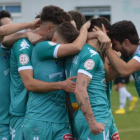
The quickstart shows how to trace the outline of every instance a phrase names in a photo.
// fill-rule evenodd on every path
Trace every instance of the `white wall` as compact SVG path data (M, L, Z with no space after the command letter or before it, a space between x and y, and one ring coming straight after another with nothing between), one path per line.
M113 23L122 20L131 20L135 24L139 34L140 36L140 1L138 0L0 0L0 4L3 3L10 3L21 2L22 8L22 12L21 16L14 18L14 22L23 22L32 20L35 16L35 14L39 13L44 6L49 5L55 5L60 7L67 11L75 9L77 7L85 7L94 6L92 7L101 6L110 6L111 8L111 23Z

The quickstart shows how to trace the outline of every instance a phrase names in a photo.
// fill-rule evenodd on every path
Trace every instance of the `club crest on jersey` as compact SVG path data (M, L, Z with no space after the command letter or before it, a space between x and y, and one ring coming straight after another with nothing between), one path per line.
M67 134L63 135L63 140L73 140L73 138L71 134Z
M87 49L90 51L91 55L91 58L94 54L95 55L99 54L95 51L89 48Z
M2 53L2 57L6 60L7 60L7 56L4 54L6 53Z
M58 62L58 59L55 59L55 63L57 66Z
M19 61L21 65L24 65L28 63L29 62L29 58L28 55L24 54L21 54L19 57Z
M21 47L20 51L24 49L27 49L31 46L24 40L23 40L20 45Z
M56 45L56 43L54 42L48 41L48 44L52 46Z
M85 69L90 70L92 70L94 68L95 64L95 62L91 59L90 59L86 60L86 62L84 64Z

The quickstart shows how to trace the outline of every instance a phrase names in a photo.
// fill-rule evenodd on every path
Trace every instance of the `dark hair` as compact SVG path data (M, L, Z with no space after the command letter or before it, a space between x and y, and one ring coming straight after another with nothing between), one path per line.
M45 6L42 10L40 17L41 19L41 23L48 21L50 21L54 23L54 24L58 24L58 25L66 21L69 22L70 22L70 15L62 9L56 6L51 5L49 6Z
M37 18L40 18L40 14L39 14L35 16L35 20Z
M56 32L64 39L69 43L72 43L79 35L79 33L77 29L69 22L65 22L61 24L60 24L57 28Z
M11 15L8 11L4 10L3 10L1 11L0 12L0 26L2 26L1 19L6 18L6 17L12 19Z
M86 20L84 15L77 11L72 10L72 11L67 12L72 16L72 18L75 22L78 30L80 30L80 29L85 22Z
M91 25L89 29L87 30L90 32L92 32L92 30L94 27L95 26L100 27L98 28L102 29L102 24L104 24L105 28L105 29L109 31L111 29L111 25L108 19L104 17L100 17L98 18L92 18L91 21Z
M138 34L135 26L131 21L123 20L124 21L117 22L111 26L111 30L109 31L109 35L111 39L113 38L121 43L126 39L130 39L128 40L133 44L138 44L139 40Z

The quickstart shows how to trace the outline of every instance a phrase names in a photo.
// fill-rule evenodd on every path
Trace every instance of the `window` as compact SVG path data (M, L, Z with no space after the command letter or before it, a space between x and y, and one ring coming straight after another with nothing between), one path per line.
M14 3L16 4L13 3L9 4L11 3L7 3L5 4L0 4L0 12L2 10L6 10L10 12L12 16L13 17L17 17L21 16L21 4L19 3Z
M111 15L110 6L107 6L103 7L77 7L76 9L84 15L85 15L86 19L87 20L88 20L93 17L106 17L110 22L111 18Z

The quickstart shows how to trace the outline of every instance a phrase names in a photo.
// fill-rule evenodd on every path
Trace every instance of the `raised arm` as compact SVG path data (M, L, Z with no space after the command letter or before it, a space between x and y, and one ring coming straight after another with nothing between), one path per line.
M104 126L105 128L104 124L103 124L96 122L96 120L94 116L94 114L91 107L90 102L89 95L88 97L87 87L91 79L89 79L91 78L85 75L86 74L78 73L76 83L75 95L80 108L84 115L89 125L91 132L94 134L102 133L103 130L104 132Z
M38 25L40 21L40 19L35 19L34 21L26 23L15 23L4 25L0 27L0 41L1 43L4 37L5 36L9 35L24 29L32 28L36 28Z

